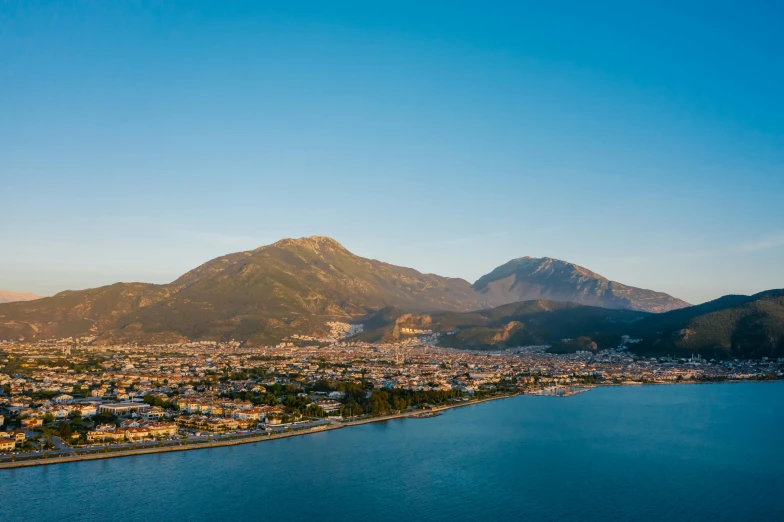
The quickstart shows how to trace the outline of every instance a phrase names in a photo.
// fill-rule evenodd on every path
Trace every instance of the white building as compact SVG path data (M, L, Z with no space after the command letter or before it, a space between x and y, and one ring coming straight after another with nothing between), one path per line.
M139 414L142 414L150 410L150 405L143 403L124 402L122 403L104 404L100 405L98 409L100 413L106 412L115 415L123 415L135 412Z
M66 394L62 394L53 398L52 401L56 404L68 404L72 403L74 398L71 396Z

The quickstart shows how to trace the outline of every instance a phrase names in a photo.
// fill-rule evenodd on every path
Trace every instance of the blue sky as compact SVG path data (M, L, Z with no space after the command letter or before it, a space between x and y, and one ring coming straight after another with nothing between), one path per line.
M329 234L357 254L471 281L511 258L527 255L563 258L625 283L665 291L692 302L784 286L784 36L784 8L776 2L662 2L644 6L634 2L387 2L65 2L5 1L0 12L0 288L45 294L124 281L165 282L213 257L291 237Z

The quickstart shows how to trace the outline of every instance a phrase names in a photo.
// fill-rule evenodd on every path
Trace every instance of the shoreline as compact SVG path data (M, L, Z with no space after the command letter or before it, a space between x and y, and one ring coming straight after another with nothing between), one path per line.
M63 464L84 461L97 460L153 454L196 450L232 446L262 442L312 434L355 426L398 419L415 418L423 413L437 413L456 408L479 404L491 401L512 398L523 394L511 394L498 396L435 407L429 410L417 410L375 417L328 424L298 431L292 430L278 434L256 435L240 439L225 440L159 447L122 450L111 453L97 453L77 455L54 456L21 461L0 463L0 469L10 469L37 466Z
M660 382L632 384L618 383L606 383L587 386L579 393L561 396L552 396L530 393L518 393L497 396L434 407L428 410L415 410L375 417L331 423L327 425L298 430L291 430L275 434L253 435L238 439L189 443L168 446L120 450L108 453L95 453L76 455L55 456L11 462L0 462L0 470L27 467L71 463L85 461L194 450L233 446L276 440L330 431L354 426L405 418L430 418L448 410L498 400L522 396L564 398L579 395L592 389L606 387L623 387L712 384L727 384L757 382L776 382L784 379L773 379L769 380L738 380L687 382ZM423 412L437 414L422 417Z

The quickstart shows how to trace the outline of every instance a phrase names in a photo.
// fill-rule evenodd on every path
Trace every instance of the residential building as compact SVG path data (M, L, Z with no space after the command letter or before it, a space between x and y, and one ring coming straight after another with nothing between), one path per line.
M122 402L121 403L101 404L98 409L99 413L110 413L114 415L127 415L133 412L140 414L142 414L150 410L150 406L144 403Z
M21 420L21 426L25 429L31 429L35 427L43 425L43 420L40 418L26 418Z

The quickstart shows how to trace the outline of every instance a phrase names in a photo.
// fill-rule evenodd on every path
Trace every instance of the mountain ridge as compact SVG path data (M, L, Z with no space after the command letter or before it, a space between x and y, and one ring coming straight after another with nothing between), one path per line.
M439 334L439 345L464 349L488 350L530 345L558 344L565 338L593 336L606 347L617 347L623 334L614 332L621 324L625 329L650 314L645 312L597 307L574 303L543 300L532 300L467 312L438 312L427 314L411 314L399 309L387 308L363 318L364 331L354 337L360 340L396 342L411 336L413 331L426 330Z
M646 317L633 326L630 333L643 339L635 351L654 355L675 354L680 355L699 354L705 357L718 359L739 358L784 357L784 289L772 289L748 296L731 295L684 309Z
M774 289L747 296L729 295L707 303L660 314L628 310L611 309L563 302L536 300L508 304L488 309L465 312L439 312L427 314L413 314L390 306L363 318L364 331L353 337L359 340L397 342L423 331L439 334L439 345L463 349L496 350L528 345L550 345L549 351L556 353L569 353L577 351L595 351L624 345L637 355L687 357L698 354L709 359L784 358L784 289Z
M33 339L59 336L94 335L103 343L131 341L149 343L178 342L189 339L238 339L255 345L273 342L293 332L318 333L323 331L326 320L350 320L390 306L398 307L412 313L440 311L463 312L490 308L517 300L514 294L502 295L479 291L466 280L422 273L417 270L355 255L334 239L322 235L295 239L288 238L247 251L228 254L203 263L168 284L122 283L86 290L61 292L52 297L26 303L13 303L0 306L0 339ZM580 278L608 281L594 273L570 263L558 262L566 266ZM617 301L615 308L626 308L630 303ZM571 275L557 282L568 287Z

